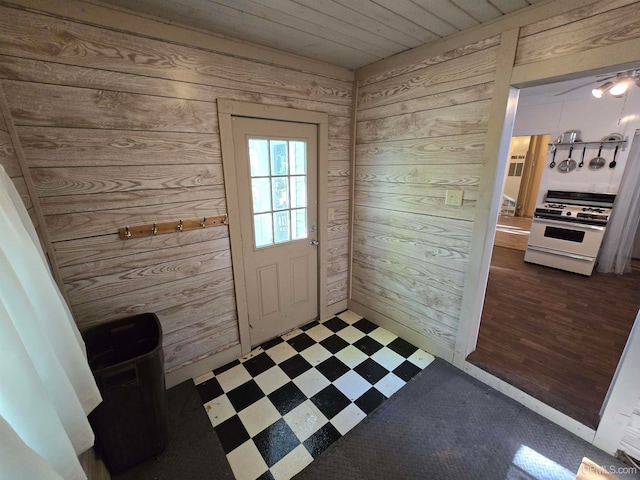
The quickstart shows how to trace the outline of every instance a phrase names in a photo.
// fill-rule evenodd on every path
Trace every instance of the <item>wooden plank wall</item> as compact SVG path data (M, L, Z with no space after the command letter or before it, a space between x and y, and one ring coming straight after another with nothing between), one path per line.
M385 318L391 319L421 336L437 355L452 358L460 323L463 293L470 252L470 242L476 216L476 199L491 192L479 192L480 177L496 173L483 167L488 121L496 76L496 56L501 37L495 35L414 63L398 66L398 62L389 62L388 70L367 68L368 77L358 76L353 244L353 266L351 299ZM640 3L628 0L611 0L597 3L521 27L517 49L516 66L562 58L571 63L571 55L640 37ZM463 207L445 206L446 189L464 189Z
M157 313L164 328L165 367L168 372L238 344L239 338L227 226L125 241L118 239L118 227L226 214L225 186L222 170L216 100L224 98L327 112L330 116L329 172L325 172L331 206L337 211L329 230L328 304L346 299L349 200L348 196L352 81L309 73L76 22L0 5L0 80L38 196L53 247L77 323L83 329L116 318L149 311ZM17 185L21 174L15 169L5 131L0 129L3 156Z
M453 349L461 301L479 179L482 169L482 156L496 65L497 37L435 58L362 81L359 86L357 119L352 299L375 310L431 339L444 349ZM444 200L447 188L464 188L465 201L463 208L446 206Z
M11 179L21 196L35 226L38 228L37 220L35 215L32 201L28 191L25 179L17 157L15 150L4 115L0 111L0 164Z

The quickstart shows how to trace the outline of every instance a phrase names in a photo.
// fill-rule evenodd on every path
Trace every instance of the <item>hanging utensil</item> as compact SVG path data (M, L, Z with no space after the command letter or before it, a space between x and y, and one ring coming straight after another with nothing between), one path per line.
M563 173L568 173L572 171L576 168L577 164L576 161L571 158L573 149L575 147L571 146L569 152L568 158L562 161L558 166L558 170Z
M557 150L557 149L554 145L553 149L552 160L550 164L549 165L550 168L554 168L556 164L555 162L555 158Z
M578 165L579 168L582 168L584 164L584 160L586 151L586 144L583 148L583 150L581 160L579 164Z
M605 159L601 156L601 152L603 147L602 143L598 151L598 156L590 160L589 165L589 169L593 170L597 170L603 168L606 163L606 159Z
M616 164L616 159L619 147L619 143L615 148L612 162L609 164L609 168L615 168Z

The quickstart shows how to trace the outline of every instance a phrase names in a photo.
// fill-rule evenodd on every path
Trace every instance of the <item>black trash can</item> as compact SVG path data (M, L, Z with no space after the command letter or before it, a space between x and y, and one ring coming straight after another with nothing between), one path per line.
M96 436L96 444L101 453L107 467L111 473L120 473L162 452L168 443L167 401L165 392L164 361L162 346L162 330L157 316L152 313L145 313L94 327L83 333L86 345L89 364L104 401L88 416Z

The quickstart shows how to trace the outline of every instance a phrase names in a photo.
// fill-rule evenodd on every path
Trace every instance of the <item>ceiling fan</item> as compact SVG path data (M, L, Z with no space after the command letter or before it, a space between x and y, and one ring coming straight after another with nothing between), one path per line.
M554 96L560 96L584 87L593 83L601 83L592 90L592 95L597 98L601 98L605 93L609 93L613 97L619 98L624 96L631 85L635 83L640 88L640 69L634 69L616 73L597 80L592 80L588 82L554 94Z

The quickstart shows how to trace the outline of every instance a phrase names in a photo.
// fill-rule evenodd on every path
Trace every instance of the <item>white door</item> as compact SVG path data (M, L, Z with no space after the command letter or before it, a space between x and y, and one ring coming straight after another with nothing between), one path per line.
M233 134L243 256L250 329L251 346L254 346L318 318L317 187L317 125L237 117L233 117Z

